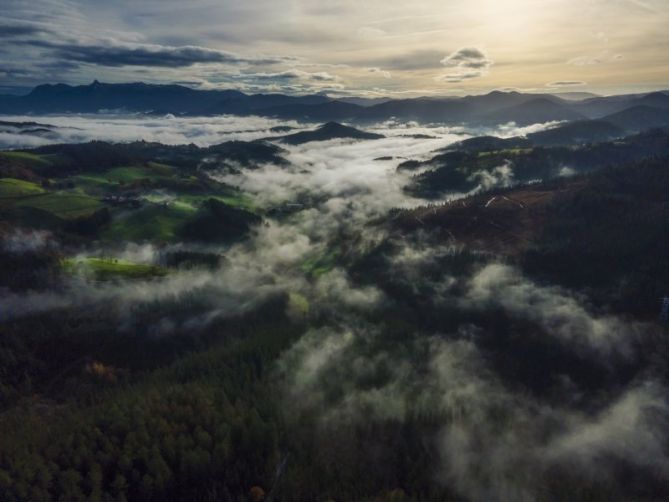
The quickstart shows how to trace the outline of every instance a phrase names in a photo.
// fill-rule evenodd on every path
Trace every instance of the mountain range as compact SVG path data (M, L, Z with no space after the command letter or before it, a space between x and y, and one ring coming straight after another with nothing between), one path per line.
M484 95L439 98L387 99L344 98L338 99L319 94L298 96L279 94L248 94L235 90L198 90L178 85L158 85L142 83L108 84L95 81L88 85L45 84L36 87L25 96L0 95L0 114L95 113L102 111L123 111L137 113L193 115L256 115L286 119L326 122L331 121L347 121L355 123L367 123L392 119L447 124L490 125L513 122L520 126L553 121L580 121L595 120L607 122L626 131L634 131L669 125L669 91L601 97L591 97L585 93L577 96L494 91Z

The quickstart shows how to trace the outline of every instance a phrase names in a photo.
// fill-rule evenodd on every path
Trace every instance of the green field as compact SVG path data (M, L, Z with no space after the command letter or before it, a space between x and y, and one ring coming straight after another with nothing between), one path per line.
M243 209L250 212L257 212L257 207L254 203L253 199L247 195L243 194L232 194L230 195L185 195L177 197L177 201L195 207L199 206L208 199L215 199L232 207Z
M27 152L17 151L3 151L5 152L0 152L0 156L10 160L18 161L24 164L31 166L39 166L50 165L51 163L47 156Z
M138 279L143 279L153 277L162 276L167 273L163 268L153 265L136 263L128 261L108 258L85 257L87 258L72 258L63 260L61 263L62 269L68 273L90 275L99 280L106 280L115 278Z
M146 241L170 241L175 239L179 228L196 209L187 208L173 204L167 206L157 205L146 206L135 211L121 215L112 222L111 227L103 233L103 239L115 241L131 241L135 242Z
M118 183L107 180L104 176L87 174L85 175L79 175L71 178L75 185L84 192L100 194L105 192L112 187L116 186Z
M339 253L336 251L323 251L325 252L315 254L305 260L300 269L309 276L316 278L328 272L334 268L334 265Z
M31 182L10 178L2 178L0 182L0 204L5 208L31 208L46 211L60 218L66 219L75 218L88 215L103 207L102 203L97 199L81 193L62 191L48 193L40 186Z
M54 192L19 198L14 204L14 207L29 207L42 210L47 211L63 219L71 219L86 216L104 207L103 203L97 199L81 193L63 192Z
M246 195L240 194L241 195L228 196L214 197L230 206L246 210L250 212L257 212L257 207L254 202L252 198Z
M289 292L289 308L292 313L300 317L306 317L309 313L310 308L310 304L307 298L303 295L299 293L293 292Z
M224 203L229 206L245 210L251 212L256 212L257 209L253 202L252 198L245 195L217 195L213 194L199 195L174 195L157 193L153 193L141 197L145 200L155 204L166 203L174 208L186 211L196 211L207 199L214 199Z
M20 179L0 178L0 208L11 213L11 218L18 222L23 221L42 227L38 220L44 219L47 223L46 228L61 228L64 221L88 216L105 207L109 207L113 219L98 236L105 241L158 242L171 242L179 238L186 222L201 210L207 200L214 199L232 207L252 212L258 211L252 198L229 186L202 179L194 175L182 176L177 168L158 162L149 162L139 165L129 165L114 167L102 172L80 170L65 178L52 179L44 175L44 180L50 183L51 188ZM0 152L6 158L13 159L36 171L38 166L50 166L53 155L41 155L25 152ZM105 203L104 198L110 195L125 195L129 192L145 201L140 207L113 202ZM151 184L143 185L144 180Z
M191 196L175 196L171 194L157 193L151 193L142 197L143 200L150 202L153 204L165 204L178 210L193 212L197 210L201 203L200 199L204 200L207 197Z
M116 189L121 189L126 185L132 185L140 182L147 181L158 186L163 185L166 190L178 193L182 190L188 192L191 186L197 182L197 178L192 176L187 178L177 176L175 171L172 167L162 164L148 162L148 166L130 167L117 167L102 173L89 173L73 176L71 179L79 189L86 193L100 195Z
M108 184L132 183L140 180L147 179L153 181L173 176L174 172L169 167L157 164L146 167L119 167L111 169L103 173L97 174L90 174L78 177L92 182L96 182L102 184Z
M0 199L9 198L13 198L44 193L46 191L37 184L27 181L11 178L0 178Z

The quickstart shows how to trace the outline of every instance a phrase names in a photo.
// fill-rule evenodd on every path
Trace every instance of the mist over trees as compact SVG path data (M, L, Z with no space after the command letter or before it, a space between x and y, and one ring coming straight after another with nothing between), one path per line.
M48 132L24 134L20 149L0 151L0 432L0 492L5 500L653 500L664 498L669 477L666 325L660 317L667 271L663 263L669 135L663 128L632 134L597 123L486 126L473 129L392 121L361 127L290 122L252 117L199 118L93 117L33 117ZM27 126L13 122L8 138Z

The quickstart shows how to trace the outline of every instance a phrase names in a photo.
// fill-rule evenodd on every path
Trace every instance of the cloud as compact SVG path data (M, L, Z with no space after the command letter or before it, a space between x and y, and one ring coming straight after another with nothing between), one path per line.
M113 81L119 81L118 73L100 73L100 69L111 69L124 68L125 79L147 79L151 81L180 80L187 76L182 71L197 66L197 74L189 73L188 78L201 77L211 68L221 71L224 66L264 66L269 67L279 64L292 64L298 62L295 57L255 54L246 55L205 45L191 44L181 44L150 43L142 33L113 29L111 22L101 28L95 26L84 12L91 13L86 9L82 9L72 2L59 2L48 0L37 0L29 6L12 1L10 6L13 18L0 24L0 38L5 39L4 50L13 67L18 60L26 71L20 76L12 75L5 78L23 82L66 81L78 80L94 66L99 69L95 72L95 78L109 78ZM50 65L53 71L44 71L45 65ZM140 74L150 68L153 72Z
M316 284L315 288L320 298L326 299L334 304L343 306L347 308L352 312L359 311L368 311L381 303L383 299L383 295L381 291L375 287L371 286L361 287L354 287L351 282L346 273L340 269L335 269L320 277Z
M12 39L22 37L29 35L36 35L46 31L44 27L35 23L19 22L10 23L6 22L2 22L0 25L0 39Z
M475 191L487 191L493 188L511 187L514 183L514 175L511 163L509 162L503 165L498 166L491 170L480 170L473 173L468 177L468 181L475 181L479 184Z
M369 68L366 70L370 73L377 74L381 76L386 79L391 79L392 77L391 73L388 71L382 70L381 68L375 67L371 67L373 68Z
M521 127L516 126L513 122L507 124L503 124L496 127L491 131L483 131L482 134L489 134L503 138L510 138L520 136L526 136L530 134L554 128L564 123L560 121L550 121L552 122L539 123Z
M440 61L443 57L443 51L435 49L417 49L411 51L398 53L372 59L367 59L360 61L364 64L373 67L379 67L391 70L404 71L409 71L439 68L441 66Z
M546 84L546 87L578 87L587 85L587 82L581 81L555 81Z
M152 141L173 145L193 143L199 146L207 146L233 140L251 141L282 134L271 130L274 126L288 126L300 129L309 126L292 121L279 120L254 116L248 117L229 116L207 117L161 117L149 118L132 116L95 114L74 116L56 115L40 118L39 121L56 126L49 134L22 134L16 130L13 135L9 130L0 133L0 148L31 147L59 143L77 143L95 140L118 142L127 142L139 140ZM36 116L5 116L4 120L19 122L36 121Z
M543 407L531 400L498 387L495 381L474 372L470 386L471 393L463 413L443 429L441 439L443 482L456 487L461 494L472 500L540 500L557 472L563 481L573 480L589 486L603 484L608 486L609 492L624 496L628 489L617 474L622 464L629 472L655 473L656 479L666 479L669 465L666 450L660 446L667 440L666 428L669 408L661 386L650 382L631 388L612 398L603 411L593 416L567 407ZM445 371L444 378L453 377L450 371ZM456 380L465 384L468 380Z
M294 94L301 94L319 92L340 92L344 89L343 78L325 71L309 72L292 68L287 70L276 72L245 72L232 75L231 79L235 87L248 92L278 92Z
M15 229L10 232L5 234L0 237L0 249L9 253L16 254L21 254L25 253L38 252L48 248L54 248L56 244L51 233L47 231L39 230L31 230Z
M436 80L454 83L481 77L487 75L493 63L484 51L475 47L466 47L458 50L443 58L440 62L446 67L451 69L448 73L438 76Z
M357 308L370 309L384 300L377 288L356 286L345 271L336 267L321 272L317 278L307 281L302 266L307 258L317 261L329 252L326 244L339 228L348 228L368 219L372 215L381 215L393 207L422 202L406 196L401 190L410 175L396 172L394 163L374 161L382 154L428 156L433 148L447 145L462 137L447 129L388 124L375 129L390 137L373 142L331 141L291 147L284 153L291 166L262 166L234 175L223 175L218 178L241 187L258 207L270 210L292 201L302 194L308 194L315 202L290 218L260 226L249 241L225 251L226 263L216 272L172 273L167 278L141 283L98 284L84 276L75 278L58 293L44 292L7 295L5 314L19 317L60 308L78 308L99 302L104 302L125 312L128 320L156 301L156 315L160 314L176 332L186 325L193 330L221 318L249 311L271 295L295 291L303 295L327 310L336 306L343 312L355 312ZM189 144L210 145L233 139L253 140L279 134L269 129L277 125L289 125L300 130L304 125L257 117L151 118L96 115L92 116L50 116L44 121L55 126L55 137L30 137L26 135L0 134L0 140L15 146L19 144L87 141L91 139L130 141L142 139L172 144ZM118 256L146 262L155 254L144 248L130 248ZM194 299L187 318L177 309L170 313L172 303L186 297ZM428 141L403 136L410 133L440 135L440 139ZM7 117L11 121L43 120L36 117Z
M354 424L410 422L418 416L429 416L439 431L433 436L422 437L425 446L434 445L440 457L437 479L467 500L537 500L558 475L559 479L592 486L602 483L611 487L612 493L624 493L628 487L618 481L621 464L630 471L664 480L669 472L669 458L665 448L669 411L665 388L646 372L642 380L621 388L608 388L597 393L597 405L579 406L577 386L564 374L553 402L510 387L502 380L483 349L483 328L464 323L450 333L429 335L416 329L398 337L384 333L384 329L358 321L345 321L340 325L308 331L277 363L277 376L284 389L287 417L300 423L303 416L315 417L329 434ZM492 301L520 318L537 322L578 354L592 347L591 359L599 364L613 364L615 352L627 350L629 341L637 340L638 327L618 319L593 316L583 308L575 297L559 289L539 287L506 266L492 264L471 276L464 301L470 305ZM428 285L419 266L423 260L439 267L435 257L444 251L423 246L411 251L404 243L392 267L392 274L407 273L407 280L423 289ZM447 290L459 290L452 277L446 277ZM444 300L447 305L459 297Z
M441 60L442 64L447 67L462 67L476 69L486 68L492 63L483 51L477 48L471 47L460 49Z
M337 82L342 81L340 77L331 74L327 72L308 72L300 70L292 69L284 71L272 73L267 73L263 72L257 73L242 73L234 76L237 78L253 81L271 81L294 80L324 82Z
M527 25L526 37L512 37L493 59L503 58L513 71L490 75L490 87L509 85L507 76L512 74L518 87L535 88L559 74L559 66L574 59L573 65L600 59L597 45L606 43L612 53L624 50L627 57L634 61L640 84L660 88L663 79L657 70L666 36L660 28L668 13L661 0L590 0L581 11L579 33L564 34L572 9L518 1L515 7L489 11L498 22L474 24L481 18L475 2L460 2L446 8L435 0L417 5L377 2L367 6L347 3L344 7L322 9L299 3L257 1L242 7L226 2L199 1L183 6L172 0L144 2L109 2L73 0L4 0L3 5L5 18L0 29L5 64L22 65L31 73L19 79L7 76L0 85L24 86L59 80L74 84L97 79L120 82L139 78L138 68L151 68L141 77L156 83L204 77L204 66L217 67L220 79L226 65L269 65L261 70L272 74L277 70L269 60L298 56L304 64L348 64L355 68L378 67L394 73L393 92L424 88L426 96L445 88L433 81L444 57L444 47L456 49L475 32L483 40L494 39L496 29L515 30L517 21ZM477 86L478 72L492 71L484 61L470 62L468 71L451 71L438 82L467 83L462 94L486 90ZM65 75L40 73L33 65L48 60L66 60L71 54L82 67ZM162 54L143 54L137 49L112 54L101 49L108 45L107 38L121 45L132 43L165 47ZM611 87L610 92L632 84L612 69L602 68L597 83ZM370 89L369 75L354 70L340 76L363 93ZM219 56L184 54L186 47L197 47L220 52ZM617 26L615 19L627 19L639 28L628 34ZM63 45L62 52L27 43L32 40ZM574 53L580 47L594 47L591 53ZM535 81L541 74L552 75L540 82ZM98 54L106 63L95 65ZM475 45L463 47L485 52ZM432 75L422 70L436 70ZM233 67L225 78L236 71ZM261 54L272 51L267 58Z
M449 336L408 335L401 341L385 337L381 331L361 323L333 328L310 330L282 356L277 365L277 377L283 385L287 417L300 423L301 416L316 416L321 427L332 432L354 424L368 424L373 421L392 423L419 416L429 416L438 428L438 434L421 438L426 448L434 444L440 457L437 479L468 500L537 500L558 471L563 480L585 478L586 483L607 483L621 494L627 488L618 482L618 469L622 461L632 468L654 472L660 480L668 474L669 459L663 445L667 438L669 411L664 388L651 380L611 394L597 412L586 412L570 405L569 389L560 403L552 405L540 402L524 393L507 388L498 378L475 343L476 328L464 327Z
M646 383L623 394L620 398L594 417L588 418L579 417L566 433L555 439L547 448L547 456L549 460L576 463L580 468L600 476L604 475L609 465L600 461L612 457L654 470L666 477L669 473L669 461L666 451L663 447L665 431L669 424L669 404L664 396L662 387L656 384Z
M661 12L653 5L652 0L647 1L645 0L626 0L627 2L644 10L652 13L657 14Z
M331 220L333 211L352 222L367 219L371 213L379 216L391 208L420 202L403 194L402 188L408 181L409 173L396 173L394 164L375 161L378 156L408 156L420 158L429 155L432 149L447 145L459 139L454 130L447 128L424 128L413 125L408 127L384 124L370 130L383 134L388 137L372 141L356 142L337 140L294 146L283 145L286 150L286 158L292 163L291 167L266 166L260 169L239 174L224 174L220 179L225 182L237 186L272 204L287 202L301 192L326 196L329 200L328 206L320 208L324 211L318 224ZM405 136L413 133L433 135L439 135L439 139L430 142ZM328 225L324 230L331 230Z
M54 49L59 56L68 60L104 66L116 67L125 66L169 67L174 68L191 66L195 64L238 64L242 63L264 65L285 62L290 58L274 57L244 57L230 52L195 46L186 46L176 47L152 44L124 43L110 39L108 43L92 44L66 44L49 41L32 41L33 45Z
M372 27L362 27L357 29L357 33L359 37L365 40L371 40L380 38L388 34L383 30L378 28Z
M602 64L607 63L615 62L623 59L623 56L620 54L611 54L606 51L594 56L588 55L579 56L571 59L566 63L574 66L590 66Z
M250 73L242 73L234 76L235 78L253 81L270 81L293 80L298 80L304 77L308 73L295 70L286 70L286 71L270 73L266 72Z
M465 305L472 304L481 308L497 305L514 315L537 322L548 334L556 337L572 348L598 351L606 355L619 354L625 356L631 356L634 347L649 327L637 323L627 322L612 316L597 316L592 314L584 307L585 299L576 297L557 287L540 286L528 280L511 267L499 264L490 264L477 273L470 281L468 291L461 303Z
M342 80L340 77L330 74L326 72L314 72L316 73L311 73L307 75L308 78L315 81L330 82L334 82Z

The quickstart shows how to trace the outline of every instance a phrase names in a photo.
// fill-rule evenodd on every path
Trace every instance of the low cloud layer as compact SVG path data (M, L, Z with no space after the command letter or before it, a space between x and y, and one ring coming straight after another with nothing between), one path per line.
M484 268L471 279L467 295L461 300L465 306L476 305L479 309L497 305L514 315L537 322L550 335L557 337L569 346L584 349L592 349L605 355L620 354L628 355L634 345L639 341L643 328L640 324L626 322L611 316L596 316L588 312L583 305L586 299L573 296L557 287L539 286L528 280L511 267L497 264L493 264Z
M648 374L640 380L598 396L598 405L584 410L573 397L580 392L567 378L554 403L511 388L499 375L481 346L482 328L467 323L450 333L407 332L399 339L374 326L352 320L337 327L312 330L300 339L281 359L276 375L283 383L287 402L298 403L285 411L290 420L299 420L302 415L317 415L322 428L333 433L339 428L374 421L385 423L410 421L417 416L429 416L440 424L436 435L425 439L440 453L440 462L435 467L435 478L468 500L539 500L557 472L565 483L610 486L611 493L622 494L627 489L616 474L621 467L636 472L651 471L657 480L669 477L669 456L664 446L669 438L669 403L659 377ZM450 296L456 284L447 279L441 295L445 304L459 302L463 309L502 308L513 316L535 322L544 331L536 336L553 336L568 349L598 364L614 364L618 357L632 357L628 349L646 328L611 316L597 316L584 307L574 295L556 288L539 286L506 265L489 264L471 276L463 296ZM414 251L404 248L395 263L407 271L437 256L439 250Z
M239 187L251 197L256 205L265 210L281 209L286 203L297 203L303 207L293 216L259 227L251 241L220 252L226 255L226 265L217 273L176 274L142 284L125 284L101 285L79 276L61 292L8 295L5 317L22 317L34 313L104 302L117 303L121 309L134 305L191 295L204 298L200 307L210 319L238 314L256 305L270 294L295 291L307 296L330 297L345 305L368 297L372 303L382 298L379 294L365 289L358 291L348 290L346 271L335 269L312 284L306 284L300 265L305 259L325 252L329 239L337 233L359 227L395 208L421 205L427 202L409 196L402 191L412 174L395 170L402 158L428 159L434 151L469 136L462 129L387 122L369 129L387 136L376 141L354 141L338 140L310 143L299 146L282 145L289 166L264 165L234 174L211 167L209 173L220 181ZM282 133L271 132L271 128L281 124L303 129L307 126L256 117L178 118L156 118L109 116L92 116L11 117L12 121L33 120L57 125L53 138L38 138L17 135L23 145L94 140L123 141L145 140L173 144L193 143L206 146L234 139L250 140ZM155 250L132 246L114 251L113 256L146 263L158 259ZM15 135L0 133L0 142L14 146ZM424 139L418 135L426 135L435 139ZM212 302L218 302L219 308L213 308Z
M284 127L305 128L310 125L301 125L293 121L283 121L258 117L244 117L228 116L183 118L170 115L151 118L113 114L108 115L99 114L95 115L59 115L42 117L28 116L5 116L3 120L14 122L24 122L35 121L56 126L52 132L31 135L14 132L9 128L0 131L0 148L26 148L58 143L78 143L96 140L115 142L128 142L141 140L158 142L172 145L193 143L199 146L207 146L233 140L251 141L257 139L286 134L270 130L278 126Z

